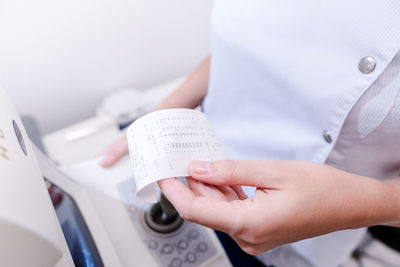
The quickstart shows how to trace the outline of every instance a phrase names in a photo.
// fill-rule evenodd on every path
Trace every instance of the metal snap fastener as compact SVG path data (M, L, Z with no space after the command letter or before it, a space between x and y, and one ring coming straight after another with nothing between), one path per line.
M359 67L358 65L360 72L362 72L364 74L368 74L372 72L375 68L377 63L375 58L370 56L365 56L367 57L362 58L359 63Z
M332 138L330 134L327 130L324 130L323 132L323 136L325 140L327 143L331 143L332 142Z

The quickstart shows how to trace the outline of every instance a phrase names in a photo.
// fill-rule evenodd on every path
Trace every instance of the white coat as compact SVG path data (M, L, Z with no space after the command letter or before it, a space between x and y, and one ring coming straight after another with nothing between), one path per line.
M322 163L326 161L334 146L347 117L353 107L364 93L382 73L400 49L400 2L396 0L349 0L343 1L335 0L235 0L216 0L212 18L210 84L203 106L204 111L231 158L246 159L273 159L313 161ZM311 252L313 248L324 244L306 242L306 248L296 243L297 251L316 265L324 263L324 267L336 266L349 256L350 250L359 239L359 234L355 230L354 237L342 244L346 249L332 249L332 257L324 262Z

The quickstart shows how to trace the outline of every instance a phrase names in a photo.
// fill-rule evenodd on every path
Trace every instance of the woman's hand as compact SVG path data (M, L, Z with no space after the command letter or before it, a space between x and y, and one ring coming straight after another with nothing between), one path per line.
M256 161L245 161L227 160L211 162L192 162L188 169L191 176L188 180L189 188L175 178L166 179L159 182L161 189L183 218L227 233L233 237L242 249L251 254L257 254L280 245L328 233L337 230L362 227L387 222L395 222L400 220L400 193L399 188L377 180L351 174L321 164L293 161L274 161L270 160ZM247 198L241 189L241 185L253 186L257 188L253 198Z

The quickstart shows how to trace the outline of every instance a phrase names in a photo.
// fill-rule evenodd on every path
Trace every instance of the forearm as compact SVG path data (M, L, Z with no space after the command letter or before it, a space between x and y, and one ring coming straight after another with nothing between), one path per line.
M208 88L209 75L210 63L210 56L208 56L189 76L184 83L175 90L168 96L158 105L153 109L156 110L171 108L194 108L200 104L205 96L207 92Z
M400 190L400 177L396 177L396 178L385 181L386 182L394 186L397 186Z
M398 208L393 211L400 213L400 177L399 177L385 181L385 183L389 184L394 190L393 196L395 204L397 207ZM398 219L392 222L383 223L386 225L391 226L400 227L400 220L400 215L396 217L399 218L399 219ZM397 194L396 192L397 190Z
M360 188L355 188L356 194L363 195L358 204L361 209L353 212L353 215L359 216L361 222L365 220L363 225L359 225L359 227L366 226L380 225L395 226L400 227L400 178L383 181L367 178L362 181L360 181Z

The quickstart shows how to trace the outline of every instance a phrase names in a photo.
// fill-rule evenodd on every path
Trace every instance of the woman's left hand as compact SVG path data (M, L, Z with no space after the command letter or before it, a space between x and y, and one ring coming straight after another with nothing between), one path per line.
M255 161L223 160L225 161L204 162L196 161L191 163L189 167L188 187L175 178L166 179L159 182L161 189L185 220L195 222L227 233L234 238L241 248L250 254L257 254L280 245L328 233L337 230L361 227L400 220L399 189L386 183L377 180L348 173L320 164L296 161L281 161L267 160ZM253 198L248 198L241 189L242 185L257 187Z

